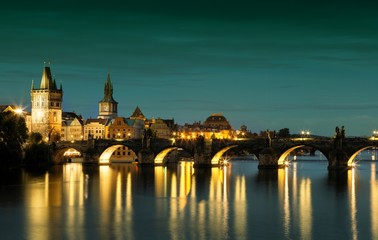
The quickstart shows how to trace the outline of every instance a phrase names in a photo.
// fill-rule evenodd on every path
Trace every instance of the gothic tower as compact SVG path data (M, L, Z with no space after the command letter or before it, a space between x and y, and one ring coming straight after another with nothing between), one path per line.
M108 72L107 80L105 84L104 91L104 95L103 99L99 102L99 113L98 118L106 119L110 118L114 118L117 117L117 108L118 102L116 102L113 98L113 88L112 84L110 80L110 75Z
M62 117L62 99L63 95L62 84L58 90L55 79L53 81L51 74L50 67L44 66L40 85L39 89L34 87L34 82L32 82L31 91L30 91L32 107L31 108L31 132L38 132L42 134L44 140L53 141L59 138L61 133Z

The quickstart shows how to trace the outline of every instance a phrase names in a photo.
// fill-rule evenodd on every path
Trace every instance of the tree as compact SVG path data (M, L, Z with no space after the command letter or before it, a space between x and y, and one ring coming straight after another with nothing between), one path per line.
M14 163L21 160L23 151L23 145L26 141L27 137L27 129L24 116L11 111L7 111L0 113L0 154L1 164L9 164Z
M289 128L282 128L284 129L280 129L278 133L278 137L281 138L286 138L290 137L290 133Z
M42 165L50 164L49 163L51 155L51 150L49 145L43 141L42 142L43 137L40 133L36 132L32 132L34 133L31 133L29 139L29 143L26 148L25 151L25 162L27 166L38 167Z
M39 144L42 140L43 136L38 132L32 132L30 135L29 140L31 144Z

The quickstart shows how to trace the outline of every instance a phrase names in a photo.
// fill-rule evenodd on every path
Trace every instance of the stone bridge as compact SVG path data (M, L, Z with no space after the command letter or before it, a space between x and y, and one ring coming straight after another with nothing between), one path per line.
M61 162L64 152L70 148L74 148L82 154L85 162L90 162L102 164L109 164L109 158L116 149L120 147L125 146L135 152L138 157L138 164L142 166L150 165L154 166L167 164L167 155L176 150L181 150L186 152L194 161L194 167L204 167L221 166L224 155L230 152L237 154L244 152L252 153L257 157L260 169L269 168L279 168L285 166L287 158L291 152L297 149L305 147L310 147L321 152L329 161L328 169L348 169L353 167L354 158L362 151L369 148L373 148L377 145L375 139L361 138L334 138L326 137L304 138L267 139L261 138L230 140L217 140L205 139L200 137L194 140L168 139L154 139L147 144L138 139L122 141L102 140L98 140L71 142L62 142L58 143L53 146L53 158L55 162Z

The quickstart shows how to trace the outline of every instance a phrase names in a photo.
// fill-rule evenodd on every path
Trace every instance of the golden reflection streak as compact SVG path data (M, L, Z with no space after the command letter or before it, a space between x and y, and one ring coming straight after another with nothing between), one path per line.
M82 169L82 164L78 163L73 163L71 164L67 164L63 166L63 200L69 207L67 212L67 216L65 225L70 226L82 226L84 221L84 214L82 214L80 210L84 203L84 175ZM83 232L73 231L69 231L68 234L70 238L76 238L74 237L83 238Z
M170 231L171 235L171 239L175 240L179 240L178 217L179 214L178 209L177 189L177 180L176 175L174 172L172 175L171 186L170 207L171 207L170 211L169 222Z
M289 239L290 233L290 207L289 196L288 175L288 167L283 168L285 169L278 169L279 190L279 199L283 199L283 211L284 225L285 237Z
M353 240L357 240L358 238L357 220L356 215L357 211L356 204L355 182L355 168L352 168L352 169L348 171L348 186L350 202L350 216L351 222L352 238Z
M116 200L115 205L115 209L118 211L122 210L122 191L121 180L121 176L120 172L117 172L116 184L115 189L116 187L115 196Z
M371 165L371 175L370 184L371 190L370 205L371 209L370 213L371 217L371 235L372 235L371 239L378 239L378 201L377 203L378 197L378 190L377 186L378 186L376 178L376 164L374 163L372 164Z
M311 185L311 181L308 177L307 179L303 179L300 184L300 201L299 205L300 217L300 229L301 239L311 239L312 231L312 213L313 215L312 208L312 204Z
M209 198L209 202L215 203L214 208L216 210L209 212L209 219L214 219L214 224L210 227L217 228L221 227L222 231L218 231L214 229L213 233L219 234L223 232L227 233L229 231L227 222L228 218L229 211L228 204L228 197L225 198L222 196L227 195L227 186L224 188L222 184L227 184L224 173L224 168L218 169L220 168L212 168L211 173L210 187ZM213 238L220 238L222 237L217 235Z
M115 191L115 205L114 209L115 209L113 222L117 225L122 225L123 220L122 217L122 187L121 174L119 170L116 174ZM122 233L119 229L113 232L116 239L121 239L122 237ZM112 169L112 171L115 171L115 169Z
M109 214L107 214L107 210L111 207L111 203L110 198L114 193L112 195L111 186L111 170L109 166L110 165L100 165L99 168L99 208L104 210L105 211L100 211L99 216L100 226L107 226L111 220L109 218ZM101 239L105 239L109 236L101 235L98 237ZM102 230L101 233L103 233Z
M246 191L245 176L237 176L235 180L235 197L234 208L235 214L234 227L235 231L239 236L243 236L244 237L240 239L246 239L247 233L247 208Z
M131 174L132 173L128 172L126 180L126 214L124 215L128 216L132 216L133 212L132 203L132 189ZM133 222L131 217L127 217L126 219L127 229L128 229L127 234L127 239L134 239L133 224L132 224Z
M48 209L49 203L49 177L48 173L46 173L43 181L43 185L39 184L31 184L29 188L25 188L26 195L29 198L24 198L28 201L25 205L30 206L26 208L28 212L26 216L27 226L28 238L34 240L49 239L50 230L48 226L49 224L49 213ZM40 227L44 225L46 227Z
M166 197L167 195L167 168L163 166L159 166L154 168L154 172L155 194L157 197Z

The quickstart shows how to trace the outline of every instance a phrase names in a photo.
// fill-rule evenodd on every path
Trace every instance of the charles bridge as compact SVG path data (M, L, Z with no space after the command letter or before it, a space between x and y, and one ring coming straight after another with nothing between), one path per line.
M194 167L210 167L222 165L222 160L229 151L237 154L247 152L256 156L259 162L258 169L274 169L283 167L287 164L286 160L290 153L300 148L307 147L320 151L327 159L329 163L328 170L348 169L353 167L355 157L364 150L376 147L376 143L375 138L364 138L352 137L348 138L338 132L334 137L315 137L277 138L270 138L269 134L266 138L257 138L232 140L206 139L200 137L191 140L173 139L135 139L122 141L108 140L97 140L70 142L60 142L53 145L53 160L57 163L62 162L64 152L70 148L74 148L82 154L83 161L87 163L110 164L109 159L113 152L120 147L125 146L132 150L138 157L138 165L143 166L157 166L167 164L167 155L175 150L181 150L189 154L194 161Z

